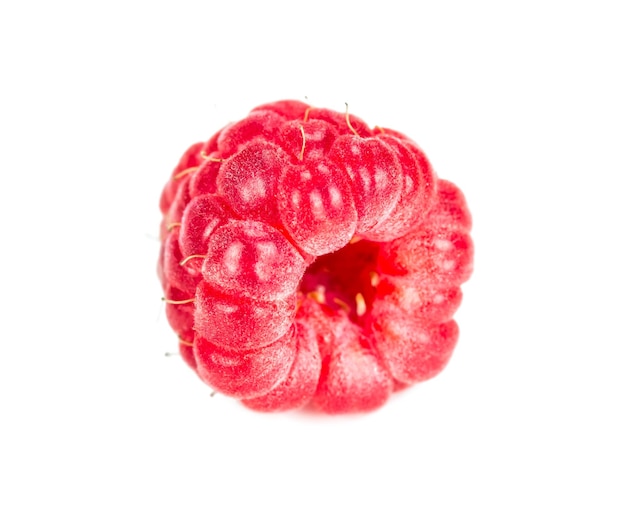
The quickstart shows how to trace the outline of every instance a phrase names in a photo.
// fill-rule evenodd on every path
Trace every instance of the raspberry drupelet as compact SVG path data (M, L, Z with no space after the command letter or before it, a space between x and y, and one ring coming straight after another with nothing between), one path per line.
M258 106L244 119L224 127L206 142L193 144L183 155L161 195L160 208L163 215L158 273L163 287L168 321L178 336L181 355L201 379L217 391L240 400L246 406L257 411L280 411L307 408L332 414L371 411L383 405L394 391L433 377L445 367L457 342L459 330L453 316L463 298L460 286L471 276L473 259L471 219L463 193L452 183L437 177L423 152L411 139L391 129L371 128L356 116L310 106L299 101L287 100Z

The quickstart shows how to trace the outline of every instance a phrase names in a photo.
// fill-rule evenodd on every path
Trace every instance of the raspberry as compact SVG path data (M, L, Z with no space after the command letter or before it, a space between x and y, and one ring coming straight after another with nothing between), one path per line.
M159 204L163 215L158 272L164 291L167 320L179 337L179 349L184 360L212 389L240 400L247 408L267 412L308 408L329 414L372 411L383 405L393 393L435 376L445 367L458 340L459 330L453 317L463 298L460 286L471 276L473 261L470 214L462 192L449 181L438 179L424 153L409 137L390 129L373 128L353 115L310 106L298 101L283 100L258 106L247 117L218 131L208 141L193 144L183 155L163 190Z

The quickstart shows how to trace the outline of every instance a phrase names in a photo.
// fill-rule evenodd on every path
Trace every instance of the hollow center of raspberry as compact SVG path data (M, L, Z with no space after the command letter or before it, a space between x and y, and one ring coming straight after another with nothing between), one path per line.
M371 304L375 297L378 274L377 269L377 260L379 247L377 243L364 240L360 240L349 244L343 248L333 253L319 257L306 271L300 286L300 291L306 296L337 311L344 310L355 323L361 323L371 308Z

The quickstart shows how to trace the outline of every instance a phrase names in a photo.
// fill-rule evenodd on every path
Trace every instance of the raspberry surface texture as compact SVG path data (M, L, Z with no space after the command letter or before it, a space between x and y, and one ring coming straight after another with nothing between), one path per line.
M452 183L437 177L422 150L408 137L392 129L371 127L354 115L313 107L293 99L258 106L244 119L224 127L205 142L195 143L184 153L161 194L160 208L163 215L158 273L163 287L167 319L178 337L181 356L200 378L216 391L239 400L248 408L264 412L306 409L334 414L371 411L383 406L393 392L435 376L447 365L460 333L453 316L462 301L461 285L471 276L473 260L470 214L463 193Z

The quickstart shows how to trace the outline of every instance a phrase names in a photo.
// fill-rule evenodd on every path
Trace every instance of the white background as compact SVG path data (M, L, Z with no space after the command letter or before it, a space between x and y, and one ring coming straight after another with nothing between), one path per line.
M3 2L0 12L0 203L1 211L0 288L0 506L5 507L534 507L626 507L625 331L624 177L626 173L625 18L617 2L396 2L169 2L57 2ZM424 148L439 175L457 183L465 192L474 218L475 270L457 318L462 336L451 362L441 376L401 394L376 413L351 418L256 414L204 386L178 357L163 356L176 348L176 338L165 321L156 274L159 192L184 149L260 104L282 98L305 99L318 106L349 110L369 122L406 132Z

